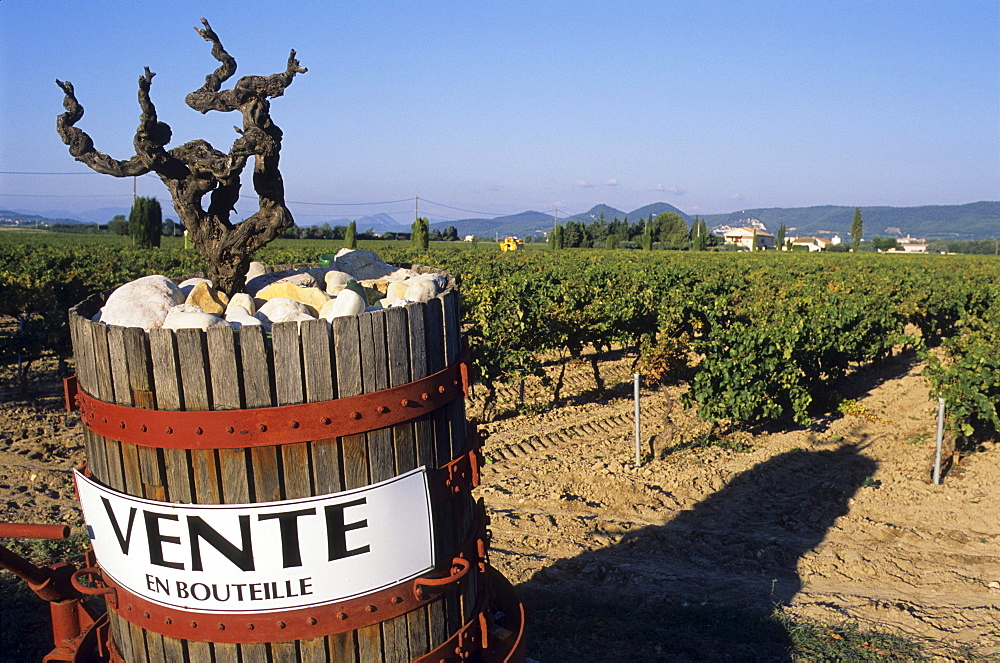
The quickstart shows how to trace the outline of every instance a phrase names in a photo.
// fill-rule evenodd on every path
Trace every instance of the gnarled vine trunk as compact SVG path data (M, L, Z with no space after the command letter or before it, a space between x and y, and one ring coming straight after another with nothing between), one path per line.
M204 27L195 31L212 44L212 55L222 64L206 78L203 87L187 95L185 102L200 113L239 111L243 117L242 129L227 154L220 151L204 140L193 140L169 150L165 149L171 138L171 127L159 121L149 93L154 75L147 66L138 81L140 120L133 142L137 153L128 160L117 160L97 150L90 136L75 126L85 112L76 97L72 82L55 81L65 93L64 112L57 118L57 131L73 157L98 172L118 177L132 177L155 172L167 186L177 214L195 245L205 258L209 275L217 287L231 295L241 288L253 252L269 243L293 225L293 217L285 205L283 180L278 166L282 132L271 120L269 99L281 96L297 74L306 72L291 50L285 71L269 76L243 76L232 89L222 90L222 84L236 72L236 61L225 49L205 18L200 20ZM250 157L254 157L253 185L259 200L259 211L235 225L230 220L241 189L241 175ZM207 209L202 205L205 195L210 195Z

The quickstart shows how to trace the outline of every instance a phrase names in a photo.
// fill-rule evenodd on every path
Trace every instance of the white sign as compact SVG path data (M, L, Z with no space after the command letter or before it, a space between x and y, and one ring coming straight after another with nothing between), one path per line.
M414 578L433 568L434 551L430 501L425 468L418 468L389 480L358 489L322 496L268 503L217 505L170 504L122 494L76 473L78 491L97 559L104 573L122 587L150 601L177 608L203 612L250 613L315 606L364 595Z

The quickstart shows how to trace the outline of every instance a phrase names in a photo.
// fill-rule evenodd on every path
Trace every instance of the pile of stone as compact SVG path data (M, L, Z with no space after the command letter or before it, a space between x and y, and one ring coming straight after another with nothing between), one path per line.
M431 300L447 288L447 279L440 274L422 274L385 263L373 251L340 249L330 267L269 272L261 262L251 263L244 290L230 299L207 279L193 278L177 284L166 277L158 275L143 277L119 287L109 297L94 319L107 324L150 329L162 327L172 329L228 326L238 329L244 325L261 325L269 332L273 323L333 318Z

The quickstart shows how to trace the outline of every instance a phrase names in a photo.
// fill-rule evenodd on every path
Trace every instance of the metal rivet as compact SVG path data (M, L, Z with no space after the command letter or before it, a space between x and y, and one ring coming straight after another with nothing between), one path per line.
M255 625L252 623L248 623L247 625L247 629L249 630L253 630L255 629Z
M235 431L234 427L230 426L226 428L227 433L234 433Z
M362 414L359 412L357 412L356 411L351 413L351 418L356 420L362 418Z
M151 614L147 611L146 610L143 614L143 615L145 619L149 619L151 616Z
M291 423L291 427L296 429L299 428L300 424L298 421L292 421Z
M129 611L133 610L133 606L131 604L127 604L126 609L128 611Z
M172 619L171 617L167 617L164 619L164 623L168 625L171 624L172 624Z
M108 421L106 417L105 417L103 418L102 419L102 423L107 423L107 421Z
M286 628L286 624L282 621L278 621L276 624L278 628L282 629Z
M409 407L413 404L411 400L404 398L401 402L401 406L404 407Z
M196 621L191 621L190 624L191 628L197 628L198 625Z
M430 394L426 392L425 392L421 394L421 396L422 400L426 401L430 399Z
M446 388L444 385L440 385L438 388L438 392L442 394L443 394L446 392Z
M398 596L395 596L391 598L391 602L394 604L398 604L402 602L403 601L402 597Z
M333 422L332 421L329 417L325 417L322 419L322 423L325 425L329 425Z
M268 427L264 424L260 424L257 429L261 432L266 432L267 428Z
M377 412L381 414L385 414L389 412L389 408L384 405L381 405L377 407Z
M316 625L319 621L315 618L311 618L313 617L307 619L307 624L310 625Z
M195 434L199 435L203 434L203 429L200 427L196 427L194 433L195 431Z
M226 628L225 624L221 623L219 623L218 626L219 630L222 631L226 629Z
M340 620L344 620L348 619L348 615L347 614L343 612L339 612L338 614L337 612L337 618Z
M166 434L171 434L173 433L173 429L172 428L168 426L166 429Z
M119 426L121 429L125 429L126 427L126 423L123 421L122 420L119 424Z
M369 613L374 613L377 609L377 607L373 605L370 604L365 607L365 611Z
M147 426L143 424L143 425L140 426L140 431L143 432L147 432Z

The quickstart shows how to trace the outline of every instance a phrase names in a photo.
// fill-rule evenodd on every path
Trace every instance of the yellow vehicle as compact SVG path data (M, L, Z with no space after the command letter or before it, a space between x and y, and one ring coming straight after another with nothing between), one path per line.
M512 236L507 236L500 244L500 248L502 252L524 250L524 242Z

